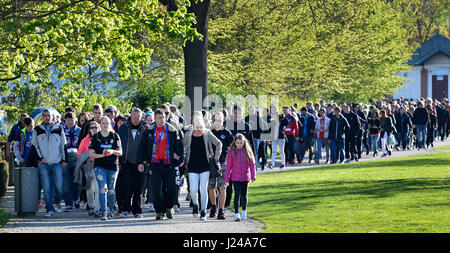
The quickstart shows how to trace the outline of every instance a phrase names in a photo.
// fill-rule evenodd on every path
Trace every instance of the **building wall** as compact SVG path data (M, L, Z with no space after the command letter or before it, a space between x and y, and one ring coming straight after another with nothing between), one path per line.
M421 69L422 68L413 66L410 72L406 73L402 73L398 75L409 79L411 80L405 82L403 87L399 88L395 94L394 93L394 98L404 97L405 99L409 99L411 98L416 99L420 97L420 83L421 73Z
M425 63L423 66L413 66L410 72L406 73L406 77L403 73L398 74L411 80L405 82L403 87L399 88L395 94L394 93L394 98L398 98L400 97L417 99L421 97L421 72L423 68L428 71L426 86L425 88L427 97L432 97L432 76L437 71L442 72L442 70L447 70L448 73L450 73L450 58L442 54L437 54L427 61ZM450 80L449 82L449 92L450 90ZM450 100L450 94L449 97Z

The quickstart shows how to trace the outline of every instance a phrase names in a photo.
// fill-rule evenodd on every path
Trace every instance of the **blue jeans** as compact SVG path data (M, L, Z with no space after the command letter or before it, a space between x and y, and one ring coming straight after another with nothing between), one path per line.
M99 196L100 206L101 212L106 212L106 203L111 213L114 209L116 199L115 196L115 186L117 178L118 171L105 169L101 167L95 167L95 173L99 188Z
M53 199L55 199L55 202L58 203L62 200L63 177L62 168L60 164L47 164L39 163L38 165L40 178L44 194L44 200L46 204L46 211L55 211L53 204Z
M254 148L255 154L254 152L255 158L255 160L258 161L259 159L258 154L260 153L258 153L260 142L261 144L261 140L259 139L254 139Z
M427 131L427 126L425 125L416 125L417 137L417 141L419 149L420 148L424 147L425 139L426 141Z
M330 141L327 139L323 139L317 138L317 143L316 141L317 146L315 158L316 161L320 161L318 160L322 159L322 146L325 145L326 151L326 158L328 161L329 157Z
M66 166L62 168L63 170L63 196L65 203L66 207L69 206L73 206L73 200L79 200L80 196L80 187L73 182L74 180L74 171L76 167L76 161L72 161L74 162L68 162Z
M331 154L331 159L332 163L336 163L339 157L341 163L342 162L344 161L344 140L342 139L332 139L330 144Z
M380 137L380 135L373 135L375 136L370 136L371 143L373 152L376 153L378 153L378 141Z

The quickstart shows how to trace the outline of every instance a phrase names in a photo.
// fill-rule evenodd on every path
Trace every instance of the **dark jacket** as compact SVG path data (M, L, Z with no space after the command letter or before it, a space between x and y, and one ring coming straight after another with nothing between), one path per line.
M127 162L127 154L129 141L131 134L131 121L128 121L124 123L119 127L118 133L121 140L122 146L122 155L120 158L120 162L124 164L126 160ZM138 135L140 140L142 141L142 137L144 132L147 128L145 121L141 121L139 125L139 130L137 134Z
M381 122L381 118L380 121L380 128L382 129L381 132L381 136L383 136L385 132L386 133L391 134L389 133L395 132L395 125L393 123L391 118L386 116L384 124Z
M441 107L438 107L436 108L437 112L437 120L439 125L444 124L448 121L450 116L449 113L446 108L442 109Z
M174 126L169 123L166 123L169 131L168 135L169 155L170 161L170 165L174 167L178 166L180 163L184 161L184 152L183 141L177 130ZM154 131L156 131L155 127L156 123L154 123L147 127L143 133L140 145L138 154L137 159L138 164L143 164L144 160L148 164L150 164L153 156L154 135ZM174 159L174 154L176 154L181 158L178 160Z
M348 131L349 136L357 137L358 135L361 131L361 124L360 119L356 113L352 112L351 112L347 114L344 113L342 114L347 120L350 127Z
M339 118L333 117L330 119L329 134L329 139L338 139L340 140L345 139L345 134L348 130L350 126L348 123L347 119L343 116L341 115Z
M426 125L429 121L429 115L426 109L424 108L418 108L414 111L413 118L413 124L418 125Z
M397 132L403 133L407 133L412 126L412 122L411 119L407 113L402 114L398 113L395 116L396 120L396 124L395 124Z

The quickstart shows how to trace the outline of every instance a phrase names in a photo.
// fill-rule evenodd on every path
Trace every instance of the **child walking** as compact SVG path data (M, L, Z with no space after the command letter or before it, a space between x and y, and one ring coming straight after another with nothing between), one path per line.
M231 178L235 192L234 199L234 203L235 221L246 220L247 218L247 207L248 197L247 199L248 184L251 179L253 183L256 179L255 158L248 140L241 134L237 134L233 143L228 153L226 165L225 180L226 186L229 186L230 178ZM239 204L242 208L241 216L239 213Z

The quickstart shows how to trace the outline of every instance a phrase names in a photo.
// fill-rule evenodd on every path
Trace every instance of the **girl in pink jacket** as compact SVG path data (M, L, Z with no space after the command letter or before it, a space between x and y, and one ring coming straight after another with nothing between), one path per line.
M225 184L229 187L230 177L231 177L235 193L234 198L235 221L246 220L247 216L246 208L248 200L247 196L248 188L248 184L251 179L252 183L256 180L255 159L250 145L247 139L241 134L237 134L229 152L227 157L225 177ZM239 204L242 204L242 215L239 214Z

